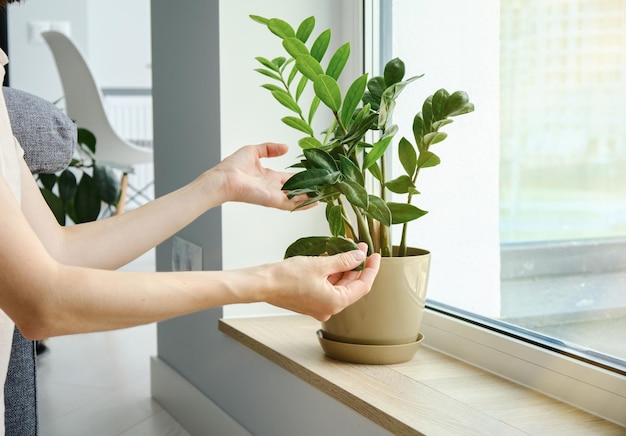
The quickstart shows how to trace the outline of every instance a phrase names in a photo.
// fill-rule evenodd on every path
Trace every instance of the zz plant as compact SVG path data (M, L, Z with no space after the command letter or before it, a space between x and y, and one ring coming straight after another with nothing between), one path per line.
M271 83L262 85L283 106L291 112L281 122L305 135L297 142L303 150L303 159L293 167L302 168L282 186L288 197L305 194L310 198L298 207L318 202L326 203L326 216L332 236L317 236L301 238L287 249L285 256L332 254L357 248L353 241L367 242L369 253L378 252L383 256L406 256L407 224L428 213L411 203L418 194L417 179L422 169L437 166L441 160L430 148L448 137L439 129L453 122L452 117L472 112L475 108L464 91L449 92L442 88L426 99L413 119L413 138L402 137L397 143L397 154L405 174L387 181L387 150L394 141L399 127L393 123L393 113L398 97L406 86L422 76L405 77L405 64L397 57L386 64L383 75L369 78L367 73L357 77L343 95L338 81L350 56L349 42L342 45L325 61L331 38L331 29L324 30L309 44L315 25L315 17L306 18L296 29L281 19L250 15L253 20L263 25L281 40L286 55L274 58L256 57L261 67L255 70L270 79ZM330 112L331 124L317 134L313 125L320 106ZM402 236L398 251L393 253L390 231L391 225L402 225ZM389 201L389 192L406 195L405 202ZM312 87L313 95L306 99L305 92Z
M37 179L41 192L60 225L65 225L68 217L75 223L94 221L99 217L102 205L116 206L120 195L120 184L114 173L110 168L96 164L94 157L96 148L96 139L92 132L80 126L77 130L77 141L76 154L66 170L53 174L38 174Z

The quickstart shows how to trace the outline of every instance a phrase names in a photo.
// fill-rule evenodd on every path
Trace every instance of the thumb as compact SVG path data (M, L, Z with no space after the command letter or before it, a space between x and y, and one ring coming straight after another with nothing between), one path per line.
M340 272L344 272L352 270L356 268L362 264L365 259L365 253L360 250L354 250L347 252L341 253L331 256L327 258L331 261L331 267L334 273Z

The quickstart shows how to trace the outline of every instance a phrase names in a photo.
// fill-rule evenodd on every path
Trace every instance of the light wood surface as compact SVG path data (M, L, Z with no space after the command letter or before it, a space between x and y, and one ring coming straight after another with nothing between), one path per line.
M401 435L425 434L468 435L475 434L508 435L528 434L541 435L565 434L572 435L625 435L626 429L479 369L422 346L411 361L394 365L358 365L335 361L324 356L315 333L320 324L305 316L277 317L226 319L220 321L220 330L320 390L350 407L394 434Z

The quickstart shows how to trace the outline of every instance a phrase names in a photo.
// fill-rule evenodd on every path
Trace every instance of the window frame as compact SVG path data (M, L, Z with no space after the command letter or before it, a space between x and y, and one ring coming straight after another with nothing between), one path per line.
M504 329L504 323L492 322L428 300L422 327L426 345L458 359L528 387L626 427L626 370L596 362L587 353L567 352L554 341L529 334L521 328L517 331ZM381 60L387 58L391 47L385 43L383 37L389 31L392 0L363 0L363 64L366 71L380 71L382 67Z

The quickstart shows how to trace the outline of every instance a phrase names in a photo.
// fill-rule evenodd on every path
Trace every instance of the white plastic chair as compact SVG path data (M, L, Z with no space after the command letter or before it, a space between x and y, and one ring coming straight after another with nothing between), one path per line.
M123 213L126 194L126 189L128 173L133 171L133 165L153 162L152 149L136 145L120 137L113 128L106 114L102 99L102 94L85 60L73 42L65 35L59 32L49 31L41 33L52 52L61 81L64 93L67 114L80 127L88 129L95 135L97 143L95 158L98 164L112 167L122 171L122 195L115 213Z

